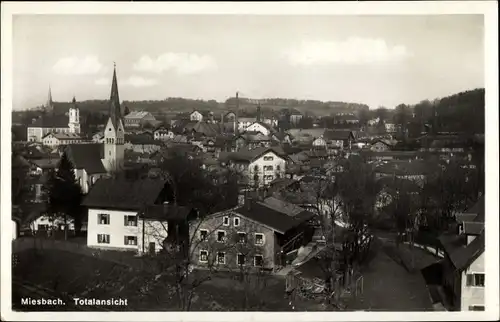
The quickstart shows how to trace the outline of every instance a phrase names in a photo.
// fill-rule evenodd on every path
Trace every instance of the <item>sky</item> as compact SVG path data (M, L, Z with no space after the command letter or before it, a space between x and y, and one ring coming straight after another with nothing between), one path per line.
M13 17L13 109L26 109L45 103L50 84L54 101L70 101L74 95L77 100L108 99L114 62L116 66L121 100L153 100L178 97L224 101L239 91L241 96L258 99L275 97L353 102L367 104L372 108L383 106L390 108L402 103L413 104L425 99L432 99L484 86L484 21L482 15L368 16L348 16L180 15L19 15Z

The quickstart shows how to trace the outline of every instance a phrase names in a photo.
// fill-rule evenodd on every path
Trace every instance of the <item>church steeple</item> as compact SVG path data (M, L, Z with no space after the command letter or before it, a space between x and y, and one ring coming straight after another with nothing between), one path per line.
M51 111L53 110L53 104L51 91L51 87L49 84L48 95L47 100L45 108L46 110Z
M110 118L114 126L116 130L116 128L119 122L122 118L122 115L120 105L118 89L116 71L116 64L114 64L113 78L112 81L110 97Z

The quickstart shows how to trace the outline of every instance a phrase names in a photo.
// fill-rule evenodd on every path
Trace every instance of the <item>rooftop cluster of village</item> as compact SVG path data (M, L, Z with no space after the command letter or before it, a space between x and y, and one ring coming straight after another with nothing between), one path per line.
M26 127L26 139L13 141L13 209L14 239L26 235L54 235L61 231L72 236L82 234L89 248L122 250L144 255L178 251L187 259L189 267L238 269L242 266L267 270L276 275L287 276L287 291L308 289L312 293L344 294L339 290L352 289L378 231L397 232L399 242L414 242L421 231L432 230L442 243L436 253L445 258L441 262L443 278L428 282L430 288L450 290L450 300L435 300L449 309L476 310L484 309L484 295L478 295L476 287L484 287L484 136L479 133L443 133L433 124L423 124L419 136L409 139L406 123L416 115L410 111L403 121L382 120L378 116L361 123L358 112L336 114L329 125L303 111L289 109L286 114L266 112L256 101L253 117L241 117L236 98L235 106L223 111L191 111L175 115L169 122L157 120L151 112L125 108L119 98L118 79L114 70L108 112L104 123L96 125L96 132L86 133L81 123L78 101L74 98L69 109L62 114L54 113L51 93L43 112ZM317 266L326 260L325 252L334 254L337 269L328 271L335 283L306 265L319 257ZM73 184L79 187L78 200L70 191ZM76 206L63 202L64 198L81 201ZM463 286L457 289L456 280L464 280ZM72 178L67 186L57 183ZM311 126L300 126L306 118Z

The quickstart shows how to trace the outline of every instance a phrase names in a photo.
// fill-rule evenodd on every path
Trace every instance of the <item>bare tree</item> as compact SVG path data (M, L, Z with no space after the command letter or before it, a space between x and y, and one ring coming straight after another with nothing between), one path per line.
M216 230L203 235L201 228L206 221L209 215L220 210L229 209L237 204L238 192L238 175L230 170L217 173L203 171L200 164L196 161L180 156L175 156L163 163L161 176L169 183L170 191L171 211L177 211L183 206L194 207L196 218L189 217L165 224L152 221L143 228L148 231L148 236L155 239L161 250L156 254L148 256L152 266L156 267L159 275L166 277L161 284L163 292L168 294L176 303L178 308L183 311L190 311L197 297L196 290L212 278L213 274L224 266L218 259L218 254L233 246L224 243L210 242L210 237ZM203 254L204 270L192 270L198 263L198 256L197 251L202 243L205 251ZM158 275L150 278L156 281Z

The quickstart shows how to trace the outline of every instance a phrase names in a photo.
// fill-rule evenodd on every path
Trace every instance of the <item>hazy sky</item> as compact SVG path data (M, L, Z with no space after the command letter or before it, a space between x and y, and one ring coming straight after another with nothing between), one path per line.
M76 15L25 15L13 17L13 101L15 109L29 108L45 102L50 83L54 101L70 101L74 94L78 100L109 98L113 64L116 61L121 100L163 99L167 97L181 97L224 100L239 90L243 96L254 98L274 97L344 101L366 103L373 109L381 105L391 108L400 103L414 103L427 98L432 99L465 90L484 86L484 36L483 17L479 15L391 16L285 16L159 15L155 16L97 15L92 16Z

